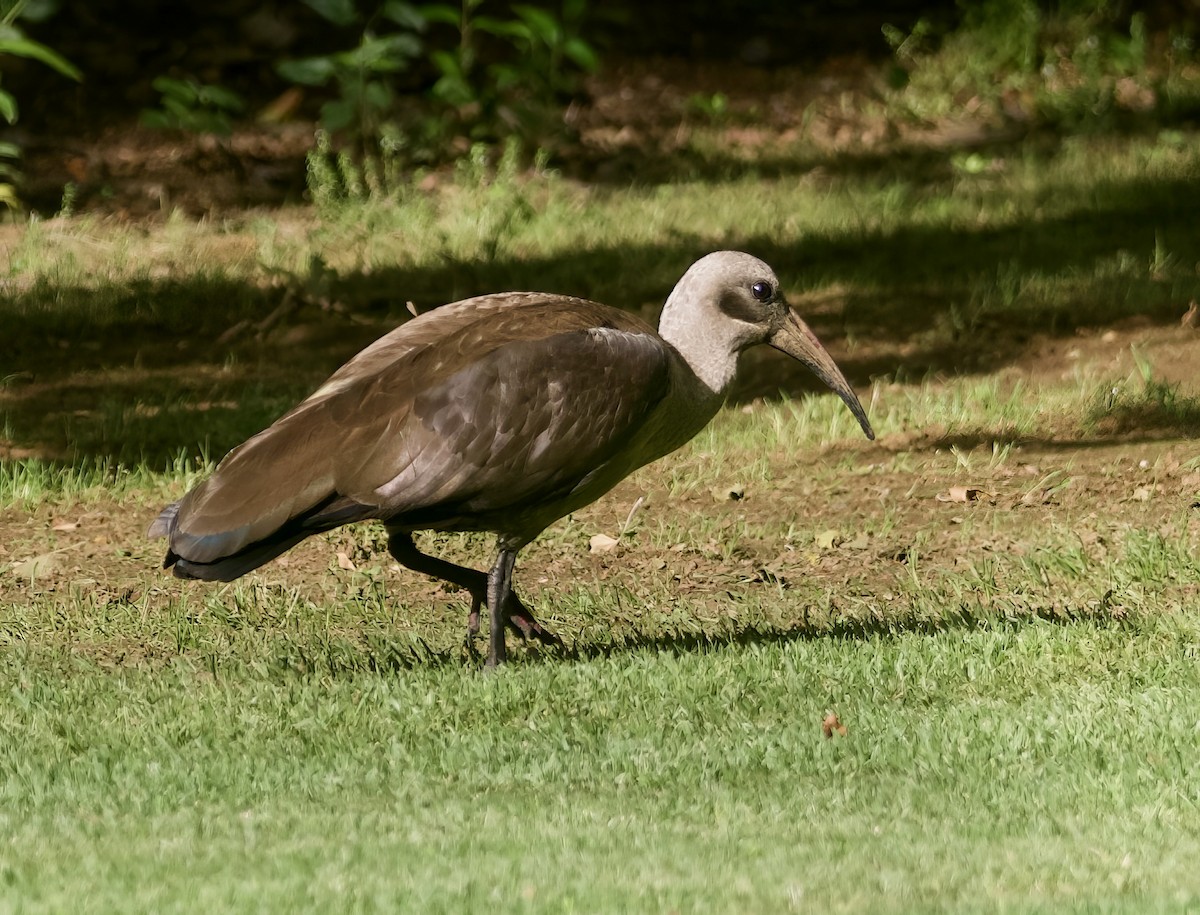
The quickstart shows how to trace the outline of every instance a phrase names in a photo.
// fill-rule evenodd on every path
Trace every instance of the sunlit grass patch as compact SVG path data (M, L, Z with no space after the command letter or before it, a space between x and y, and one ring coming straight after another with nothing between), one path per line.
M34 458L0 461L0 501L7 506L30 507L46 501L86 502L110 498L120 498L134 491L162 488L169 480L192 480L200 469L190 457L181 453L166 475L143 464L122 464L106 459L67 464Z
M590 660L513 668L497 678L446 665L385 672L251 667L234 676L183 663L111 675L85 661L47 670L35 655L10 653L1 675L12 692L0 728L23 737L0 748L5 826L17 840L7 860L12 890L55 909L87 890L97 910L198 901L282 911L302 895L316 909L356 899L448 911L454 905L513 911L675 906L784 910L817 899L822 911L907 911L915 905L957 907L988 898L1055 907L1082 905L1132 911L1200 892L1185 863L1194 850L1196 665L1188 653L1197 633L1187 618L1174 614L1118 626L1078 622L957 630L625 650ZM834 709L847 735L824 739L820 721Z

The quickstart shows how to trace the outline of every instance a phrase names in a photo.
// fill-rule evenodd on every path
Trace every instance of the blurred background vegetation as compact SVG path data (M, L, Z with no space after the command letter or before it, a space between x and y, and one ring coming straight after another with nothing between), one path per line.
M1200 5L1191 0L1143 4L1097 0L968 0L804 3L764 0L752 3L640 4L630 0L505 3L488 0L425 3L402 0L226 0L200 5L70 0L2 0L0 8L1 203L44 210L105 207L105 185L77 161L105 131L143 129L206 137L213 155L244 158L225 138L247 125L266 132L303 122L309 198L393 194L414 169L453 163L481 143L499 156L504 148L587 178L604 175L609 150L582 143L580 111L591 101L590 77L632 61L686 59L710 74L684 101L682 114L693 122L757 123L770 114L752 105L737 109L721 80L760 70L776 83L799 74L829 74L840 107L876 124L875 138L894 139L908 129L936 127L967 119L993 133L1042 130L1105 131L1170 126L1196 117L1196 44ZM21 182L20 156L50 146L65 165ZM263 176L279 189L251 195L253 202L298 199L304 181L288 172ZM791 114L802 139L824 99ZM654 172L636 164L616 172L622 179ZM853 96L842 93L848 71L855 75Z

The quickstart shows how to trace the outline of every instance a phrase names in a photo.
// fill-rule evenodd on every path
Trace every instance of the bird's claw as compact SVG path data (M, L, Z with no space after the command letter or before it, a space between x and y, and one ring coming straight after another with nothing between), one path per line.
M545 645L560 647L564 644L561 638L541 625L532 613L515 594L510 593L505 605L505 622L508 627L526 641L535 640ZM480 632L482 598L473 595L471 608L468 615L466 642L468 650L475 656L474 641Z

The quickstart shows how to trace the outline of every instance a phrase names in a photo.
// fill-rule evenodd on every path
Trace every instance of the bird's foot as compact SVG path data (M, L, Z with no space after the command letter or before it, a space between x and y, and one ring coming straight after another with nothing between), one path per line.
M518 605L516 609L509 607L506 620L507 625L526 641L535 640L543 644L562 648L563 643L560 637L540 624L531 611L516 601Z
M473 594L471 608L468 614L467 625L467 630L464 641L464 648L470 658L474 661L478 661L481 657L475 643L480 631L480 608L483 600L477 595Z
M506 625L526 641L535 640L546 645L562 647L564 643L557 635L541 625L532 612L516 595L511 593L505 605L505 617ZM480 631L480 609L483 603L480 597L473 596L467 622L467 633L465 643L468 651L474 656L478 655L474 643Z

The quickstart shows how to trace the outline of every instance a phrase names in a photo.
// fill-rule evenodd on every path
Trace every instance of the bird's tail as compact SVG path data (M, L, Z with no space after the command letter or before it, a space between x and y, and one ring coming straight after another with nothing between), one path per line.
M252 542L229 554L206 561L186 559L169 546L162 567L171 569L176 578L228 582L240 577L277 557L307 537L355 521L367 519L374 510L348 499L334 496L305 513L292 519L267 536ZM166 507L151 525L147 533L150 538L166 537L173 544L180 505L177 501Z
M228 582L240 577L280 555L311 534L310 530L279 537L274 537L252 544L230 556L209 562L194 562L182 558L169 549L164 564L164 568L171 568L175 577L185 579Z

